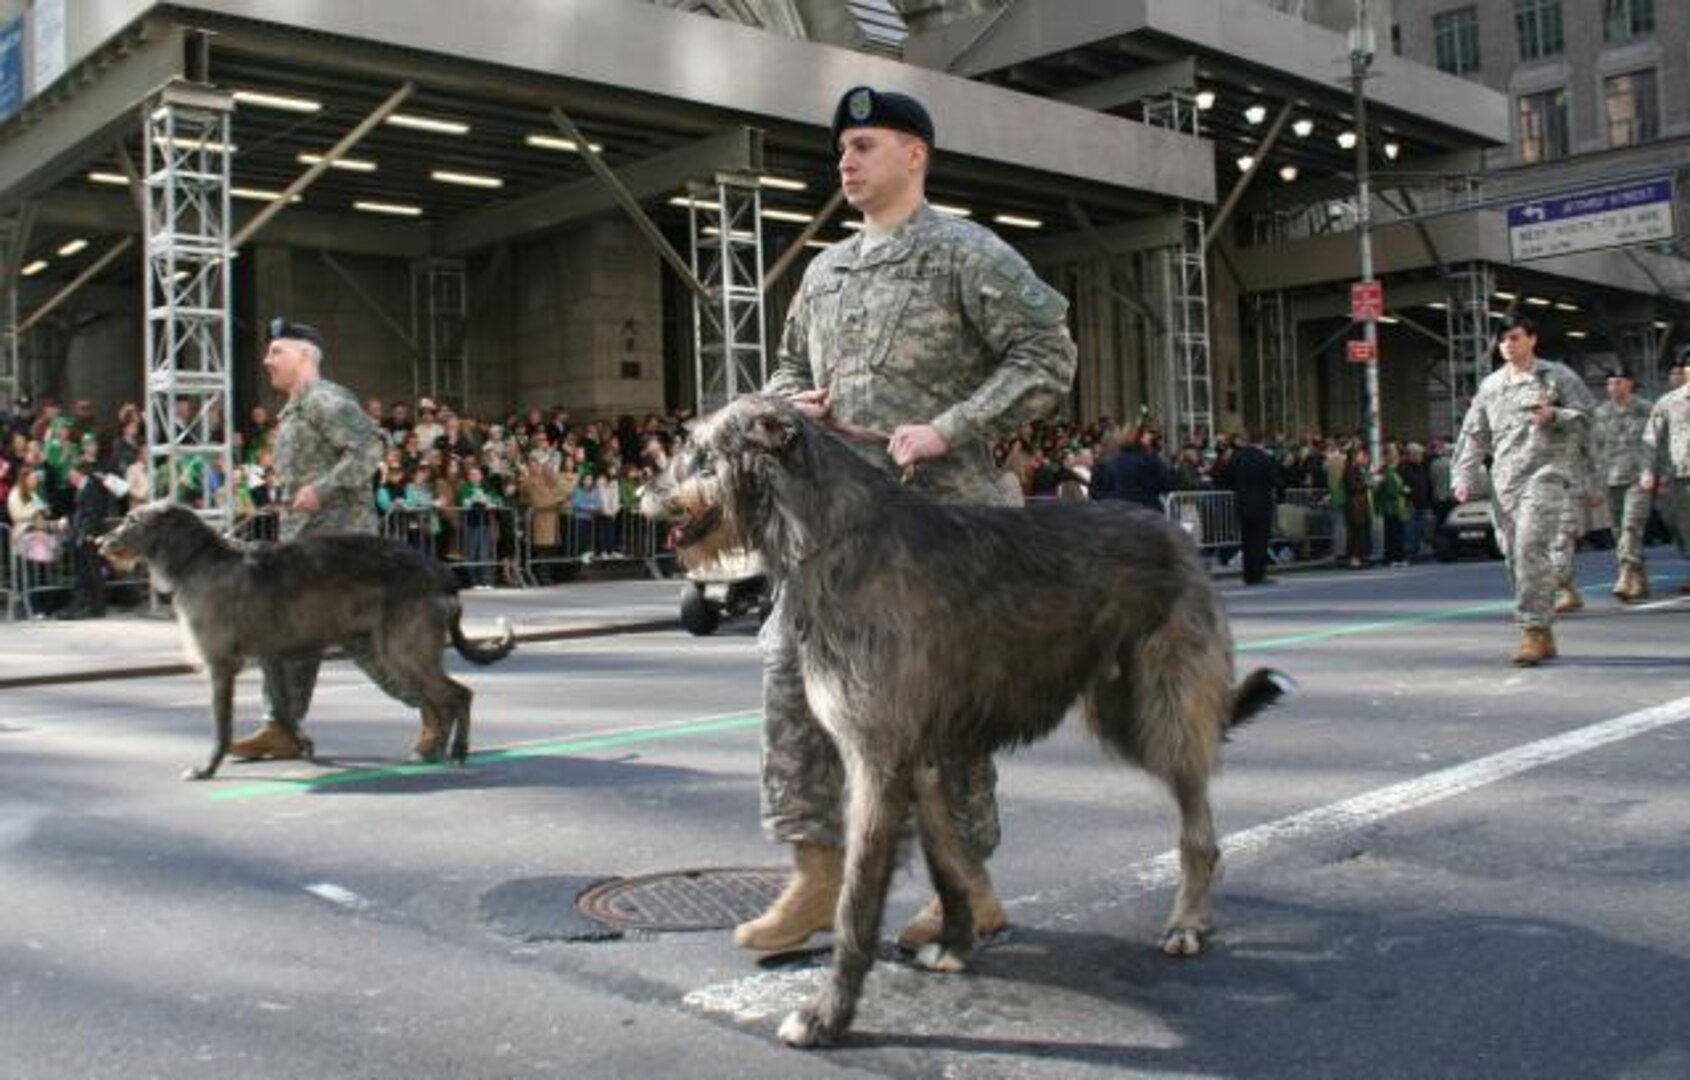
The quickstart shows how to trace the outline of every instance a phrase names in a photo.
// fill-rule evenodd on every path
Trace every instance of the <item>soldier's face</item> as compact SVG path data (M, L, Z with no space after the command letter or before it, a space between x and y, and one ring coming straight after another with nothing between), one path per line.
M1499 349L1504 360L1510 364L1523 365L1530 363L1535 357L1535 349L1536 337L1520 327L1513 327L1503 332L1499 340Z
M263 361L264 367L273 387L281 392L289 394L300 385L303 376L309 369L311 359L309 349L304 343L278 337L270 343Z
M1630 380L1619 378L1608 378L1606 385L1608 395L1611 400L1618 402L1628 401L1631 396L1633 388Z
M840 142L839 172L846 201L855 209L868 215L897 204L920 180L925 154L925 145L918 139L890 129L878 128L852 128L843 133Z

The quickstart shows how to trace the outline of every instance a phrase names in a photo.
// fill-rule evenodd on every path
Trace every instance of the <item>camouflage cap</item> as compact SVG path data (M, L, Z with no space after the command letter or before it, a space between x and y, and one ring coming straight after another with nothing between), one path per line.
M867 86L859 86L846 91L836 106L831 131L835 147L845 129L862 127L881 127L907 132L921 138L932 148L936 140L934 124L926 108L913 97L901 93L877 91Z

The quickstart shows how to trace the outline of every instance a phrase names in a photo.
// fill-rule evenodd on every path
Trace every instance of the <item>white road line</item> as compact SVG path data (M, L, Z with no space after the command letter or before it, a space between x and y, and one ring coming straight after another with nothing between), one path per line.
M1274 845L1300 841L1324 841L1362 829L1376 822L1493 784L1519 774L1690 719L1689 696L1524 745L1263 824L1226 837L1221 844L1226 857L1235 861L1260 853ZM803 1003L821 983L823 969L763 973L698 989L684 996L684 1004L704 1012L727 1014L740 1021L752 1021L783 1014ZM1011 908L1032 903L1055 904L1080 892L1108 886L1109 899L1092 903L1087 910L1054 915L1053 923L1067 923L1177 886L1179 874L1178 851L1168 851L1118 871L1089 879L1077 886L1013 898L1005 902Z

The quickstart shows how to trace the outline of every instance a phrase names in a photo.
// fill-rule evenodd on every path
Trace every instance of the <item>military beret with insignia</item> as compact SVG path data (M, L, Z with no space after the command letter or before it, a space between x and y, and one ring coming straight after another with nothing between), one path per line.
M866 86L859 86L847 91L836 106L831 131L835 147L845 129L862 127L879 127L907 132L921 138L931 147L936 141L934 124L926 108L913 97L900 93L878 91Z
M326 354L327 350L326 342L320 331L310 325L293 321L284 316L278 316L270 320L266 327L268 340L284 339L305 341L315 346L319 353Z

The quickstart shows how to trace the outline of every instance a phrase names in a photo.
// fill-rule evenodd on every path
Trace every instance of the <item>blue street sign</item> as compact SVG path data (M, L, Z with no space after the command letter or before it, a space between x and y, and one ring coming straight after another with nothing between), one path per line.
M0 28L0 122L5 120L22 107L24 97L24 55L23 44L24 18L20 16Z
M1608 188L1586 190L1511 205L1506 209L1512 258L1518 261L1626 245L1672 240L1675 234L1673 215L1673 182L1669 177Z

